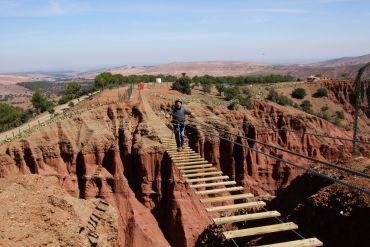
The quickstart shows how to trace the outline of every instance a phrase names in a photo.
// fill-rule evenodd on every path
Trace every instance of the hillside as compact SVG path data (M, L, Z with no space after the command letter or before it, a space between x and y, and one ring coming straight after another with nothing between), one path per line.
M349 66L363 64L370 62L370 54L367 54L367 55L352 57L345 57L334 59L329 60L316 63L312 64L313 66L326 67L332 67L345 66Z
M131 101L125 102L119 98L119 88L104 91L80 103L74 109L89 110L60 119L16 140L0 146L0 177L10 179L32 174L39 174L45 177L56 177L60 184L71 196L89 201L95 198L103 198L117 210L118 238L119 246L176 246L184 247L201 246L220 246L218 242L209 245L205 245L202 238L212 224L203 206L192 191L185 179L171 162L148 120L137 90L135 88ZM289 106L282 106L269 101L254 99L252 108L227 109L228 102L213 94L205 95L195 88L192 95L185 95L169 89L167 85L157 86L144 90L151 106L156 112L169 109L176 98L182 98L186 104L196 115L194 127L185 129L189 145L208 161L217 167L248 192L258 195L270 194L279 196L279 192L287 188L302 174L302 170L221 140L222 129L239 133L244 136L334 163L350 159L351 143L313 136L302 135L302 131L325 133L346 138L351 138L351 132L322 119ZM344 99L342 108L347 107L351 99L351 83L345 82L326 86L333 92L328 98L333 101L336 95ZM312 166L311 162L289 154L278 153L281 157L308 167ZM275 149L252 143L253 147L269 153L276 153ZM32 214L34 202L24 204L23 213ZM259 126L266 125L276 128L284 128L292 132L280 131L276 132ZM320 235L332 242L335 236L313 231L313 235ZM12 191L18 199L28 194L21 189ZM369 150L363 145L359 145L359 150L364 156L369 157ZM333 219L330 224L321 227L333 227L337 221ZM211 129L201 124L210 124L220 129ZM238 141L236 137L230 137L234 141ZM343 230L338 229L339 233L344 234ZM346 114L346 118L351 118L350 114Z
M178 62L172 63L153 66L141 67L132 67L128 66L119 68L112 69L111 72L114 73L126 75L135 74L169 74L178 76L185 72L189 76L201 75L226 76L237 76L257 72L269 67L272 65L262 64L257 64L248 62L218 61L209 61L207 62Z

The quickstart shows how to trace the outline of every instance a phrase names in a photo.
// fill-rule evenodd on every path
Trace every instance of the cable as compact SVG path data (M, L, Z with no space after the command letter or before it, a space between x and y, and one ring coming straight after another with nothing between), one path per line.
M295 130L284 129L261 125L249 124L248 122L248 125L252 125L252 126L264 128L271 129L276 132L277 131L284 131L300 133L304 135L310 135L332 139L337 139L339 140L353 142L353 139L349 138L342 137L336 136L331 136L326 134L320 133L306 132L302 132ZM366 141L356 140L357 143L368 144L370 144L370 142L368 141Z
M370 195L370 190L360 187L351 184L337 179L325 174L313 169L307 168L298 164L289 161L261 151L254 148L249 147L243 144L238 143L230 140L220 136L218 137L221 139L229 142L246 148L255 152L266 156L285 163L294 167L305 170L305 171L327 179L338 183L348 187L365 193L369 195ZM188 126L194 129L199 130L195 127L190 124L186 126ZM213 135L210 132L206 131L209 135ZM353 172L358 172L348 169ZM209 126L212 127L214 126Z
M287 149L282 148L269 144L250 138L232 133L228 131L218 128L208 124L201 123L196 121L192 121L192 123L196 123L205 126L230 134L247 140L255 142L259 144L285 152L314 162L333 168L346 172L351 173L351 174L370 179L370 175L365 173L360 172L344 167L333 164L330 163L325 161L319 160L315 158L301 154L298 153ZM174 120L173 120L171 120L179 123L181 122Z
M342 181L325 174L313 169L303 167L303 166L294 163L267 153L261 151L236 142L230 140L220 136L218 137L221 139L240 146L246 148L255 152L266 156L272 158L290 165L300 169L302 169L309 173L311 173L324 178L343 185L349 187L349 188L357 190L367 194L370 195L370 190ZM188 126L195 129L196 129L196 127L189 125ZM208 134L210 134L211 135L212 134L208 132Z
M292 154L311 161L323 164L324 165L341 170L347 172L351 173L358 176L370 179L370 175L365 173L363 173L344 167L339 166L328 162L316 159L312 157L297 153L287 149L282 148L269 144L250 138L232 133L228 131L219 128L206 124L193 121L196 123L201 125L210 127L228 134L232 135L248 140L255 142L262 145L282 151L287 153Z

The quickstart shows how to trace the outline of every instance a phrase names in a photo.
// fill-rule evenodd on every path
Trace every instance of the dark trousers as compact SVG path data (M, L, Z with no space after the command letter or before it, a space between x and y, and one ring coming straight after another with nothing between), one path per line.
M173 127L174 134L175 136L176 144L178 148L183 146L184 145L185 133L185 129L183 124L174 124Z

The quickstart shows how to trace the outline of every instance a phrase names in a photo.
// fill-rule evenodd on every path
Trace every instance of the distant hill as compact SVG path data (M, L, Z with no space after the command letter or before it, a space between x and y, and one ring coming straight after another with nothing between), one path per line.
M185 72L188 76L202 75L225 76L236 76L248 74L257 72L273 66L266 64L259 64L247 62L227 61L208 61L206 62L176 62L172 63L153 66L144 66L140 67L126 66L112 69L111 72L125 75L136 74L163 74L180 75Z
M349 66L354 65L364 64L370 62L370 54L361 56L353 57L345 57L334 59L329 60L316 63L312 64L312 66L327 67L328 67Z

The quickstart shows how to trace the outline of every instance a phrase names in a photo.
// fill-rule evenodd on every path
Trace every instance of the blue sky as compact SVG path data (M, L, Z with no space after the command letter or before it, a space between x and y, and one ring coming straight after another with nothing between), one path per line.
M0 72L8 72L41 70L88 69L108 66L131 65L148 65L180 61L234 60L273 63L301 63L345 56L356 56L370 53L370 0L205 0L172 1L168 0L137 1L89 0L0 0Z

